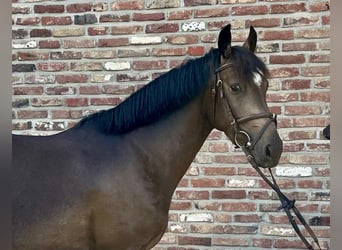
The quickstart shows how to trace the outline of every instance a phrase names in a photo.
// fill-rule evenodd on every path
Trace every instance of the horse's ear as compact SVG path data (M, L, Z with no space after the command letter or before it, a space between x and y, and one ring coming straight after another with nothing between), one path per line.
M255 52L257 41L257 34L254 28L252 27L254 26L250 26L250 30L247 40L244 42L243 47L245 47L249 49L250 51Z
M227 58L230 56L231 52L231 26L232 25L228 24L220 31L218 41L218 47L220 52L223 57Z

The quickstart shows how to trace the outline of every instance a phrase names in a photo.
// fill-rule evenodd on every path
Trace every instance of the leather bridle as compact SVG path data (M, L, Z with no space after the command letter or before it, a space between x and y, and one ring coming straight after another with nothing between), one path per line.
M220 77L220 72L228 68L233 67L234 64L228 63L222 65L215 70L216 80L212 89L212 93L215 99L214 104L214 121L215 121L217 98L217 93L219 93L219 97L224 100L228 114L229 112L232 119L231 120L230 125L232 125L234 129L234 143L236 147L242 148L246 155L249 162L262 178L277 194L281 203L279 210L283 209L285 212L293 228L308 249L314 249L313 247L303 235L295 219L291 213L291 209L292 209L297 218L309 233L320 250L321 250L318 240L314 232L306 222L304 218L296 207L295 204L295 199L290 200L280 189L276 181L270 168L268 168L272 179L272 181L267 178L258 165L253 154L253 149L268 127L273 122L277 125L277 115L269 112L264 112L257 114L253 114L238 118L230 102L229 98L227 98L224 90L223 83ZM267 121L253 140L251 136L245 131L241 129L240 124L253 120L263 118L267 118ZM246 139L245 142L241 142L238 137L242 135Z

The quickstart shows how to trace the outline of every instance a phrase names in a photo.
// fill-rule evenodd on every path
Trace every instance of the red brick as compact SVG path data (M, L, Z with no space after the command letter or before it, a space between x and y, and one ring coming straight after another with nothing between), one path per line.
M184 0L184 4L186 7L191 6L210 5L215 5L217 4L217 0Z
M68 25L72 24L72 20L70 16L59 17L49 16L44 16L46 17L42 17L41 20L42 25Z
M295 37L299 39L303 38L306 39L310 39L325 38L329 38L329 29L327 28L315 28L313 29L303 29L296 31L296 35Z
M56 40L41 40L43 41L39 41L39 48L43 49L47 48L51 49L56 48L60 48L60 42Z
M91 98L90 100L90 104L93 105L108 105L115 106L119 104L120 102L121 104L121 99L116 97L110 97L106 98Z
M323 182L318 180L299 180L298 183L298 187L301 188L315 188L319 189L323 187Z
M283 46L283 51L287 52L288 51L316 51L318 47L317 43L311 42L299 42L301 43L295 42L297 43L284 43Z
M64 101L65 105L68 107L77 107L88 106L88 98L81 98L77 97L79 98L66 98Z
M211 238L205 237L197 237L183 236L179 236L178 239L178 244L181 245L196 245L207 246L211 246Z
M88 75L84 74L78 74L68 75L65 74L61 75L56 75L56 82L59 83L63 84L66 83L86 83L88 80Z
M282 81L282 89L285 90L294 90L309 89L310 87L311 82L310 80L300 79L288 79L290 80L286 80Z
M115 26L111 27L111 33L112 35L116 35L129 34L142 33L144 29L143 26L139 25L134 25L130 26L125 26L119 27L121 26Z
M243 199L247 197L246 192L245 190L216 190L212 191L212 198L215 199Z
M73 13L86 12L90 12L92 7L92 4L88 3L83 3L85 4L71 4L67 5L66 10L68 11L66 12Z
M104 15L101 15L99 19L100 22L129 22L130 20L130 15L128 14L108 14Z
M68 70L68 63L60 62L62 63L55 62L51 62L49 63L37 63L37 68L42 71L46 71L50 72L57 71L64 71Z
M48 112L46 111L28 110L18 110L17 113L17 117L20 119L25 119L42 118L47 118L48 116Z
M313 54L315 55L310 55L309 60L309 62L314 63L329 63L330 61L330 54Z
M320 12L329 11L330 9L329 2L325 1L320 2L319 0L318 2L314 2L310 4L309 9L312 12Z
M317 115L322 114L322 111L321 106L317 105L305 106L301 105L299 106L285 106L285 110L284 114L289 115ZM302 93L305 94L307 93Z
M155 24L150 24L146 25L146 29L145 32L148 33L161 33L178 32L179 30L179 25L175 23L167 23L161 24L157 23Z
M218 167L210 166L208 167L202 167L201 170L201 172L202 170L204 175L226 175L224 176L235 175L236 173L236 169L233 167Z
M203 46L192 46L188 47L188 55L193 56L203 56L205 53L205 47Z
M241 238L223 237L215 237L213 240L213 245L216 246L234 246L241 247L248 246L248 240L246 239Z
M138 70L143 70L162 69L166 69L167 65L167 61L165 60L155 60L145 61L141 61L135 60L137 61L133 61L133 69Z
M305 245L304 244L300 239L298 240L294 240L280 239L276 239L274 245L275 248L284 248L289 249L287 248L294 249L306 249Z
M279 27L281 24L281 19L279 18L264 18L260 19L248 20L246 22L246 27L254 26L255 27Z
M222 211L237 212L255 212L256 210L256 204L251 202L241 202L237 203L229 202L231 203L226 203L222 204Z
M329 76L330 71L330 67L328 66L313 66L311 67L307 67L302 69L301 71L301 75L310 77L315 76Z
M107 38L105 39L99 39L98 43L98 47L112 47L128 45L129 43L129 42L128 38Z
M274 68L269 70L272 79L273 78L279 78L290 77L294 77L299 75L299 71L298 67L280 67L278 68Z
M248 198L252 200L261 200L270 199L271 197L271 195L267 192L269 191L249 191L248 194Z
M64 5L34 5L34 12L37 13L63 13L65 10Z
M271 239L261 239L257 238L259 239L252 239L252 246L255 247L263 249L266 248L271 248L273 244L273 240Z
M36 25L40 23L40 18L38 17L29 17L25 18L17 18L16 24L19 25Z
M157 56L183 56L187 53L186 52L185 48L154 48L152 51L152 55Z
M80 86L79 88L79 92L80 94L84 94L88 95L89 94L91 95L96 94L100 94L101 92L98 86Z
M190 202L184 201L186 202L176 201L172 201L170 206L170 210L190 210L192 207L192 203Z
M46 94L49 95L65 95L76 94L76 89L73 87L60 86L57 86L53 87L48 87L46 90Z
M191 19L193 15L193 10L179 10L175 11L170 11L168 14L168 20L182 20Z
M225 183L225 179L214 178L212 179L206 178L202 178L200 179L192 179L191 182L191 186L194 187L224 187Z
M167 41L168 43L175 44L194 44L198 43L198 36L196 35L176 35L174 36L168 36Z
M88 35L93 36L100 35L104 35L108 34L109 27L108 29L108 27L90 27L86 30L88 31Z
M235 6L231 8L231 14L234 15L258 15L267 14L268 12L268 7L263 5L259 6Z
M91 39L76 39L68 40L70 39L65 39L63 42L63 48L69 49L70 48L94 48L96 45L95 40Z
M52 35L52 31L48 29L32 29L30 32L30 37L51 37Z
M49 56L48 52L31 51L29 52L18 52L17 57L18 60L21 61L39 60L48 60Z
M305 55L303 54L300 54L296 55L270 55L269 62L272 64L300 64L305 63Z
M51 119L68 119L72 118L71 115L70 111L66 110L53 110L49 113L51 113Z
M228 16L228 8L226 7L222 7L224 8L213 8L199 9L194 11L194 17L197 18L204 18L217 17L221 17Z
M306 7L305 3L301 3L297 4L277 4L271 5L271 6L270 10L271 14L276 14L289 13L304 12L306 11Z
M243 223L260 222L262 221L262 216L255 214L248 214L246 215L234 215L234 221L236 222Z
M102 93L106 94L119 95L127 95L132 94L135 90L136 89L132 86L124 86L114 85L110 84L112 85L106 85L102 87Z
M298 101L299 99L298 93L290 93L278 94L275 93L271 94L267 94L267 100L270 102L285 102Z
M247 160L245 155L233 155L235 156L227 155L216 155L214 158L214 162L219 163L234 163L232 164L241 163L247 163Z
M261 40L293 40L294 38L294 31L292 30L281 30L279 31L264 31L260 32L259 36Z
M194 190L190 191L177 191L176 189L175 195L176 199L183 200L208 200L209 198L209 192L207 191L198 191Z
M81 59L83 57L82 52L78 51L66 51L60 52L62 51L59 51L55 52L50 52L50 58L54 60L64 60Z
M164 13L160 12L161 13L150 13L146 12L148 13L133 13L133 21L158 21L166 19Z

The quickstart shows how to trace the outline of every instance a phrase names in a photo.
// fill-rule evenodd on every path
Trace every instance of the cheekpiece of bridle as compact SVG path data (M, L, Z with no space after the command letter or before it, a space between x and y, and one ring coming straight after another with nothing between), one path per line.
M269 112L264 112L257 114L253 114L238 118L229 100L226 96L221 78L220 77L220 72L228 68L234 67L232 63L226 63L215 69L216 81L212 89L212 94L215 98L214 105L214 120L215 122L217 95L222 99L223 97L227 112L230 112L231 120L230 125L232 125L234 129L234 143L237 148L241 148L245 153L249 162L262 178L277 194L281 203L279 210L283 209L285 212L293 228L299 237L308 249L314 249L313 247L303 235L294 217L292 216L291 211L292 210L300 222L309 233L320 250L321 250L318 239L295 205L295 199L290 200L280 189L276 181L270 168L268 168L272 179L272 181L267 178L258 165L253 154L253 149L268 127L273 122L277 125L277 115ZM263 118L269 118L254 139L245 131L240 128L240 124L253 120Z

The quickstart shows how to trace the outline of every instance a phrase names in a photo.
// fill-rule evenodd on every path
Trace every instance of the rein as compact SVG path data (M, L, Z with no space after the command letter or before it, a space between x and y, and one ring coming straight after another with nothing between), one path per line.
M295 199L290 200L280 189L274 177L271 168L268 169L270 173L272 180L269 180L261 170L254 158L252 151L257 143L264 133L269 125L273 122L277 125L277 115L269 112L263 112L258 114L254 114L238 118L233 110L228 98L226 97L221 78L219 73L224 70L233 66L232 64L224 64L215 70L216 76L216 82L212 89L212 93L215 97L214 108L214 122L215 120L217 90L221 99L224 98L227 110L231 113L232 119L230 123L234 128L235 134L234 139L236 148L242 148L247 156L248 161L267 184L276 192L281 203L281 206L277 209L279 210L283 209L285 212L294 230L305 245L307 249L314 249L302 233L295 219L291 214L291 210L293 210L294 214L309 233L318 247L321 250L317 237L311 228L306 222L304 218L296 207L295 204ZM251 136L245 131L240 128L240 124L252 120L262 118L268 118L268 121L266 122L253 141L251 140ZM239 139L239 135L245 137L246 141L242 143Z

